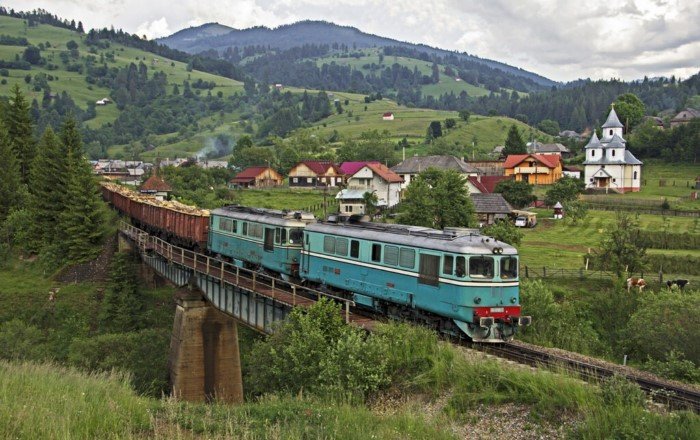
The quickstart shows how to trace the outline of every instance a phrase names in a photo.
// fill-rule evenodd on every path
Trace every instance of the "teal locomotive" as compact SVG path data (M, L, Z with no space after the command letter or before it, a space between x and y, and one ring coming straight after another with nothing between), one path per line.
M318 222L310 213L279 211L233 206L212 210L209 234L209 250L247 268L266 270L288 280L303 281L321 289L352 298L356 304L388 316L422 322L448 334L457 335L465 334L477 342L499 342L512 339L519 326L528 325L531 319L521 315L519 301L518 258L516 248L474 232L442 231L415 226L382 224L357 221L337 221L338 217L332 215L327 222Z

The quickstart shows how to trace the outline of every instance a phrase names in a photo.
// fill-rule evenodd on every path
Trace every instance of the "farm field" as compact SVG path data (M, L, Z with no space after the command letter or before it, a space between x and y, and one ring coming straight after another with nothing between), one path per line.
M641 206L647 206L651 209L659 209L663 200L667 199L672 209L691 210L700 210L700 200L690 200L690 192L697 191L693 187L696 177L700 175L700 164L684 164L666 163L655 160L646 160L642 169L642 187L640 192L628 194L608 194L603 199L618 201L625 204L637 204ZM597 197L591 197L591 201L601 199Z
M538 210L538 224L535 228L524 230L524 237L519 248L522 264L534 267L577 269L584 266L583 255L587 253L589 248L596 248L608 228L615 224L616 212L590 210L586 218L577 225L572 225L565 221L556 221L550 218L551 210ZM697 219L685 217L668 217L670 224L670 230L676 233L685 233L700 234L700 223ZM662 216L641 214L639 218L641 228L646 230L655 231L663 230L664 225ZM650 250L650 253L657 253L681 255L695 254L695 251L675 250Z

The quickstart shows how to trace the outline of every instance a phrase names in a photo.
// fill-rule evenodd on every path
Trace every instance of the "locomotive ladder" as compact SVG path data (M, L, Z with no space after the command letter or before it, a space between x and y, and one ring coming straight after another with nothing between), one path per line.
M355 305L354 301L285 281L266 274L232 265L218 258L173 245L125 222L120 222L119 232L136 245L143 261L164 277L178 286L193 285L200 289L206 298L214 307L235 318L243 324L259 332L269 334L274 331L275 323L285 319L293 307L309 307L322 297L327 297L342 304L345 322L370 330L376 321L349 311Z

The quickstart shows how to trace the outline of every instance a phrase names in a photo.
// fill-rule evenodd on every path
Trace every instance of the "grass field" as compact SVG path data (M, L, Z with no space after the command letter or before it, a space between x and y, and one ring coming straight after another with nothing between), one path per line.
M590 210L585 219L577 225L572 225L565 221L557 221L550 219L552 210L536 210L538 214L538 224L535 228L524 230L524 236L519 251L523 264L535 267L577 269L584 266L583 255L587 253L589 248L595 248L608 229L614 224L616 216L615 212ZM700 235L700 226L696 219L685 217L668 217L671 230L676 233L686 232ZM641 214L639 218L641 228L652 231L664 229L663 217L655 215L647 215ZM650 253L678 254L685 255L696 252L682 251L650 250Z
M8 95L10 88L17 82L30 99L41 101L44 92L35 92L31 86L25 83L24 78L27 74L35 75L42 72L48 75L58 76L58 80L49 82L53 93L68 92L78 106L86 108L88 101L95 101L109 96L109 90L89 84L85 81L85 74L66 71L58 53L66 50L66 43L72 40L78 43L81 58L89 55L88 48L81 39L85 36L76 32L43 24L33 27L26 27L23 20L2 16L0 20L0 34L24 37L33 45L50 43L51 47L42 51L42 55L48 62L59 66L59 70L49 70L44 66L33 66L30 71L9 69L10 74L5 85L0 85L0 95ZM217 86L211 92L215 94L220 91L226 96L242 90L242 82L198 71L187 72L185 63L170 60L144 51L114 43L108 49L100 50L94 55L99 59L100 54L114 53L114 62L107 61L108 67L122 67L132 62L138 64L141 60L148 66L150 72L161 71L166 73L169 84L180 84L187 79L192 81L199 79L216 82ZM114 105L97 106L97 117L87 122L90 127L95 128L115 119L119 112ZM16 46L0 46L0 59L14 59L16 54L21 55L25 48ZM172 93L170 87L167 93Z

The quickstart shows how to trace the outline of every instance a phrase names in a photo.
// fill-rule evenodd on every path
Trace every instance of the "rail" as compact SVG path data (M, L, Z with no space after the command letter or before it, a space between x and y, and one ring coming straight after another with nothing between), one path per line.
M234 286L250 290L291 307L302 306L306 307L322 297L326 297L343 304L345 322L350 323L353 314L349 310L356 305L353 300L292 283L261 272L236 266L219 258L197 252L174 245L158 237L153 236L142 230L122 220L120 224L120 231L133 240L142 252L155 252L164 258L170 263L176 263Z
M625 371L619 367L609 367L553 353L548 349L520 342L516 343L494 344L487 345L468 342L461 342L462 345L504 358L528 365L552 368L562 368L577 375L587 381L598 382L616 374L620 375L635 383L654 400L665 404L674 409L688 409L700 414L700 392L687 386L675 384L629 371Z

